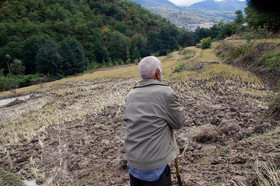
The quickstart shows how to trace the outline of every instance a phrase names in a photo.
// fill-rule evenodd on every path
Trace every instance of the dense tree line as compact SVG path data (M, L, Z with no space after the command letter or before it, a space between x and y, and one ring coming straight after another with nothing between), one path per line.
M70 0L34 0L22 1L17 0L13 1L0 1L0 68L3 75L12 75L43 73L51 76L57 78L81 72L85 70L89 67L103 66L135 62L140 58L151 54L162 55L177 49L181 46L186 46L193 45L194 41L181 41L182 38L191 40L189 33L178 28L159 16L154 14L137 4L127 0L82 0L78 1ZM17 71L11 69L15 62L22 69Z
M195 30L196 42L200 42L203 38L211 37L212 39L221 40L234 34L238 34L241 33L242 29L244 29L243 23L245 22L245 18L242 11L240 10L235 11L236 17L234 21L229 23L225 23L222 21L219 22L219 24L216 24L210 28L198 28Z
M235 13L236 15L234 22L226 23L222 22L222 21L218 24L208 29L209 28L197 28L195 31L196 42L202 41L200 40L209 36L214 39L216 39L220 40L230 36L234 34L240 34L252 31L255 32L260 32L260 31L268 33L269 32L276 33L280 31L280 13L274 13L276 12L271 13L267 12L261 12L257 10L250 4L244 9L246 16L244 16L242 11L238 9ZM246 26L242 25L246 22L247 22L248 26Z

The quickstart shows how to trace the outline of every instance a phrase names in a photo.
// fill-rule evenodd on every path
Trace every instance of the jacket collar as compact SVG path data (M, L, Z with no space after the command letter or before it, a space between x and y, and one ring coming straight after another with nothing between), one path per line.
M153 85L159 85L166 86L161 82L160 81L153 79L143 79L145 80L141 80L134 88L140 88Z

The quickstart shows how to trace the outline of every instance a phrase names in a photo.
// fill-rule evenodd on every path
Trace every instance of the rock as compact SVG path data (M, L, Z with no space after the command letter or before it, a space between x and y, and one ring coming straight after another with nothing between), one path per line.
M232 112L236 112L237 110L235 108L231 107L230 110Z
M193 130L192 135L193 140L197 142L204 143L210 142L212 141L216 141L219 135L219 130L217 126L209 124L208 124L197 127Z
M238 176L234 176L233 179L233 181L238 185L249 185L248 181L246 177L237 175Z
M217 126L218 125L220 124L221 120L219 118L216 117L212 118L212 119L210 123Z
M38 178L36 180L36 184L38 185L42 185L44 182L44 178L43 180L42 176L38 176Z
M103 139L102 142L103 143L106 145L110 145L110 141L106 139Z
M234 134L240 131L241 128L238 124L234 123L226 123L222 125L221 130L222 132L227 134L229 135Z
M123 170L127 170L127 160L120 160L119 163L121 169Z
M254 132L259 133L263 133L272 126L271 125L269 122L265 122L261 124L256 126L254 130Z

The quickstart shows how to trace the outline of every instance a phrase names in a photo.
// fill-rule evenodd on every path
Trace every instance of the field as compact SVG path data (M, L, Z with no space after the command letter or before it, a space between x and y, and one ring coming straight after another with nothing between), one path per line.
M125 125L123 118L125 107L125 97L140 79L137 65L127 65L97 70L91 73L7 92L0 93L0 100L29 95L28 99L15 101L0 107L0 168L15 174L23 180L36 180L37 184L56 185L129 185L129 176L126 169L126 162L124 145ZM177 141L181 153L178 157L181 174L184 185L244 185L255 184L260 181L267 165L277 167L280 161L280 135L279 121L263 117L276 93L252 73L245 71L224 63L215 55L215 47L218 43L214 43L213 48L204 50L194 47L189 47L158 58L162 61L164 74L164 83L170 86L175 90L186 113L186 118L184 127L176 131ZM170 163L173 184L176 185L176 176L174 162ZM7 179L0 170L0 181ZM272 174L276 172L279 179L279 171L272 169ZM263 180L270 179L264 176Z

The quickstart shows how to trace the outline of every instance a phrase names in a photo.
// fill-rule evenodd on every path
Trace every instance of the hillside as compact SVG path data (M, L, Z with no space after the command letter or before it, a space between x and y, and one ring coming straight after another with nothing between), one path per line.
M52 82L0 93L0 130L1 134L0 143L0 181L19 181L13 177L8 177L7 172L14 173L23 180L35 180L37 184L70 185L125 185L129 183L129 176L126 169L126 162L124 146L125 124L123 117L125 109L125 97L128 93L140 79L138 73L138 66L133 64L103 69L77 77L67 78ZM179 163L183 185L229 185L233 184L248 185L256 185L262 176L272 174L278 175L279 172L273 172L273 167L279 167L279 158L280 136L279 119L273 117L275 111L279 117L279 103L274 106L269 106L277 92L270 88L268 84L251 72L234 67L228 63L235 64L229 57L227 61L217 57L216 52L227 50L227 42L236 47L241 43L246 44L245 40L231 38L225 42L213 43L212 48L204 50L194 47L188 47L159 58L162 62L164 74L164 83L170 86L175 90L186 113L185 125L175 133L180 150ZM279 40L266 40L266 46L279 47ZM171 162L172 183L176 184L175 165ZM21 98L11 102L10 98L14 98L25 95L25 99ZM272 48L265 46L261 51L265 53ZM242 50L248 55L251 50ZM251 42L257 44L258 40Z
M170 21L172 23L176 25L181 28L184 28L188 30L193 31L198 27L203 28L209 28L213 26L215 24L217 24L222 20L226 23L234 20L236 16L234 12L228 11L217 11L209 10L198 8L185 8L179 9L169 8L149 7L145 7L148 9L152 11L153 13L158 14Z
M114 65L128 63L132 63L140 57L150 55L149 47L147 43L148 35L151 31L156 32L160 32L162 28L172 26L166 19L154 14L135 3L130 1L114 0L90 1L83 0L79 1L65 0L53 1L41 1L32 0L28 1L0 1L0 77L4 75L16 75L42 73L57 78L82 72L88 68L92 68L96 66Z
M151 0L153 1L149 0L132 0L135 2L145 7L154 7L169 8L177 8L177 6L171 2L167 0Z
M211 0L207 0L205 1L199 2L191 5L190 8L200 8L208 10L221 11L229 11L234 12L237 10L244 10L244 9L247 5L246 6L246 1L232 0L225 0L221 1Z
M175 24L179 27L194 31L198 27L205 28L209 28L215 24L217 24L222 20L225 22L232 22L235 18L235 10L243 10L246 6L246 2L241 2L237 0L227 0L221 1L209 0L201 2L196 3L188 7L178 6L175 5L166 0L153 1L133 0L133 1L138 3L154 13L160 15Z

